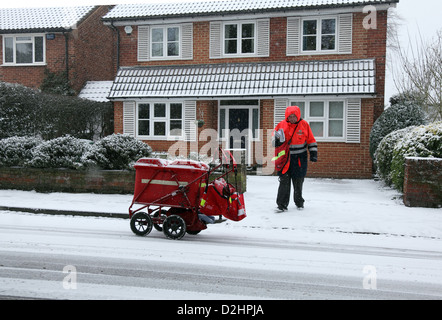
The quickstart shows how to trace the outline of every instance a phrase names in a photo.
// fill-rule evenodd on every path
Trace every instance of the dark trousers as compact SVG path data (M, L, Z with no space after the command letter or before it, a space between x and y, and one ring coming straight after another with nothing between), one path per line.
M276 202L277 202L278 207L287 208L290 202L291 182L293 186L294 191L293 195L294 197L294 201L297 207L303 207L304 201L302 195L302 191L304 179L303 177L301 178L292 177L289 170L288 172L282 175L279 175L279 185L277 198Z

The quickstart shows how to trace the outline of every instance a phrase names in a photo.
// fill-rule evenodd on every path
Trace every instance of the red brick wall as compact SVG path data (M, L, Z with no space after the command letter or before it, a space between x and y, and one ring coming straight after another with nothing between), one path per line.
M404 195L403 200L405 205L411 207L423 207L438 208L442 207L442 159L418 158L406 158L404 178Z

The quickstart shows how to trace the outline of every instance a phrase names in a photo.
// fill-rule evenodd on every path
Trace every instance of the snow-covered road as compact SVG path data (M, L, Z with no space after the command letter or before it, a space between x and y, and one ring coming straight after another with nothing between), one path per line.
M128 219L35 215L27 213L0 212L0 295L60 299L299 299L442 299L442 254L438 251L408 250L389 247L387 238L384 246L379 246L379 236L367 235L346 235L349 244L342 244L299 240L291 230L277 230L279 237L273 237L267 232L253 228L230 227L223 225L214 225L197 236L188 235L179 241L167 240L162 233L155 230L147 237L137 237L129 230ZM370 240L376 237L375 245L370 245ZM366 245L352 244L352 238L356 244L366 241Z
M442 299L442 209L406 208L396 192L373 180L353 180L307 179L304 186L305 210L297 211L292 204L287 213L274 213L277 184L277 177L249 176L245 197L247 218L241 221L212 225L196 236L187 235L180 241L167 240L163 234L154 230L146 237L137 237L131 232L128 219L36 214L0 210L0 296L14 296L65 299L286 299ZM50 194L0 189L0 206L27 208L110 213L126 213L132 199L132 195L111 195L54 193Z

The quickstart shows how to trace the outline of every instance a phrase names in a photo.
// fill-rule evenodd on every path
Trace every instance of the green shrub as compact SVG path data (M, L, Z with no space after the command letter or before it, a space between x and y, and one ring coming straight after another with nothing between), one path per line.
M54 139L61 136L68 135L79 138L92 140L103 137L113 132L113 108L110 102L104 103L91 101L74 97L41 93L41 92L19 85L14 85L0 82L0 138L6 138L14 136L39 136L46 140Z
M59 168L78 169L85 168L87 165L94 164L83 157L93 148L93 142L89 140L80 139L69 136L64 136L44 142L36 146L32 151L32 159L26 163L27 166L41 168Z
M370 154L372 159L376 159L374 155L379 144L386 135L394 131L412 126L417 126L426 124L426 117L420 106L412 103L404 102L401 104L395 104L386 109L375 122L370 133Z
M140 158L149 156L152 151L151 147L144 143L128 135L118 134L113 134L102 139L94 144L94 147L91 149L86 157L90 161L96 163L100 168L112 170L133 169L133 164Z
M393 155L393 151L397 143L408 133L416 127L412 126L406 128L397 130L390 133L385 136L381 141L375 153L374 158L374 163L376 167L376 173L387 185L391 186L392 182L391 173L391 164Z
M17 166L22 166L28 161L32 160L32 150L42 142L42 140L38 138L32 137L11 137L4 139L0 140L0 166L8 167Z
M394 146L391 164L391 179L394 186L398 190L403 191L405 157L417 157L438 158L442 158L442 122L437 122L424 126L420 126L413 129L403 136L404 137Z

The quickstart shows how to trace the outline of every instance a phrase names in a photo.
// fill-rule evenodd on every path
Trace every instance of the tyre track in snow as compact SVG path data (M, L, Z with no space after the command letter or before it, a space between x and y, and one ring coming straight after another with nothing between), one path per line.
M442 290L439 283L432 284L427 281L413 283L389 277L402 267L391 267L392 261L412 261L404 272L433 274L441 265L442 258L439 252L345 245L302 243L288 239L264 239L249 230L227 230L216 228L196 236L187 235L180 241L166 240L162 233L153 231L148 237L138 237L132 234L127 220L74 217L32 219L25 215L0 223L0 295L12 295L59 299L106 298L135 298L134 292L147 299L217 299L221 298L260 299L392 299L440 299ZM362 289L362 266L372 262L387 270L384 279L378 281L380 289L375 291ZM61 284L66 275L62 271L66 265L74 265L78 272L79 290L64 290ZM435 265L421 271L428 260L435 261ZM45 226L46 221L52 225Z

